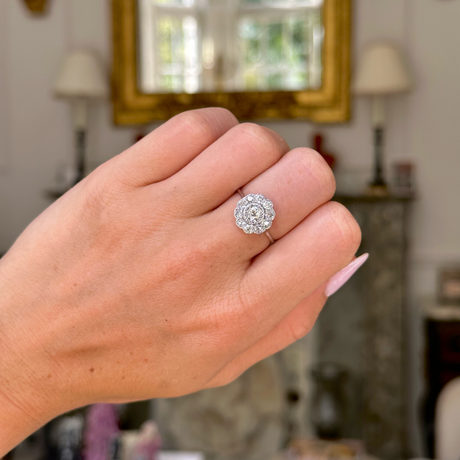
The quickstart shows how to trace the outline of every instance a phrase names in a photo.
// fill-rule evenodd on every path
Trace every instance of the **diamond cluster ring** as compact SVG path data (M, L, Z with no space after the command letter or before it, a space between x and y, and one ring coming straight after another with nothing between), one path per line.
M236 221L236 225L248 234L254 233L259 234L266 233L271 243L275 242L267 230L271 227L276 214L273 208L273 203L263 195L259 194L249 194L244 197L239 189L238 191L242 197L238 202L234 214Z

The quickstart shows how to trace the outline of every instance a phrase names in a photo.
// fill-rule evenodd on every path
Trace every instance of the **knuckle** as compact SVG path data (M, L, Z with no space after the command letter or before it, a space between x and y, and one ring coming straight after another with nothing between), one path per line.
M227 124L236 125L239 123L237 119L233 113L229 110L225 108L217 107L210 107L212 108L198 109L201 114L207 117L208 116L217 122L222 122Z
M164 282L167 286L172 283L181 282L185 276L195 273L195 276L199 276L204 268L206 260L208 257L207 251L206 253L198 247L192 247L189 245L176 245L173 249L169 249L168 254L162 271L164 275Z
M91 210L99 214L111 208L119 201L123 191L123 188L118 181L114 181L110 175L106 174L89 175L81 184L83 188L84 192L81 196L83 205L87 210Z
M192 139L198 137L211 141L213 141L215 129L213 124L210 119L199 110L193 110L191 111L184 112L174 117L176 121L180 123L185 137L189 137Z
M267 131L266 128L256 123L248 122L244 122L246 123L241 123L239 126L240 131L247 134L255 137L258 139L262 139L267 135Z
M238 371L235 369L231 368L229 369L224 369L220 372L218 376L215 377L209 386L209 388L216 388L225 386L231 383L235 380L242 374L243 370Z
M204 138L206 141L210 142L214 141L216 137L224 132L230 127L238 124L238 122L234 115L227 109L217 107L215 108L211 108L192 110L176 115L175 119L182 124L182 129L186 131L183 135L187 136Z
M311 177L317 182L319 193L323 199L328 200L332 198L336 190L336 183L334 175L331 169L322 156L314 150L300 147L292 150L290 153L294 156L297 170L304 177Z
M120 163L121 156L118 155L97 167L94 171L85 178L83 182L87 181L90 188L108 192L113 191L119 192L133 189L127 175L125 174L125 168Z
M288 326L292 341L298 341L310 332L313 326L313 324L310 318L307 318L300 321L297 317L296 320L288 323Z
M334 234L335 241L337 241L339 246L346 253L351 252L353 255L359 247L361 240L361 230L355 219L347 208L341 204L336 202L328 202L329 219L333 225L332 230Z
M260 322L261 318L260 317L261 312L266 312L269 305L269 298L266 290L253 284L249 286L245 285L241 286L238 295L238 307L235 311L236 314L233 322L240 331L249 331Z
M264 153L264 155L269 155L277 159L279 159L287 148L286 142L272 131L255 123L241 123L236 129L238 130L238 134L244 136L251 144L258 153Z
M211 310L214 312L207 315L203 309L203 316L212 328L217 323L213 321L214 316L221 316L219 312L225 310L227 299L221 299L218 295L219 291L217 283L223 282L218 275L223 271L227 272L221 258L215 255L222 254L225 249L225 242L218 238L211 238L192 244L186 241L181 242L180 238L172 245L164 249L164 261L161 272L162 274L162 283L169 286L179 286L185 282L188 287L188 291L190 302L193 298L200 299L200 302L204 305L212 303L218 308ZM203 280L208 280L204 284Z
M260 321L259 313L263 311L262 304L267 305L262 298L260 298L248 289L235 289L230 296L227 292L226 300L219 303L219 308L215 308L206 322L214 332L215 339L223 349L233 349L238 346L242 338L251 334L254 328Z

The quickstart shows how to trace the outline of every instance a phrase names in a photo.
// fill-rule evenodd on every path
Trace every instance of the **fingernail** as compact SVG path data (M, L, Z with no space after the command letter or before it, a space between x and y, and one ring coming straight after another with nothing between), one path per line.
M325 291L325 296L329 297L339 290L355 273L366 261L370 255L366 253L357 258L353 261L347 266L330 278L326 286Z

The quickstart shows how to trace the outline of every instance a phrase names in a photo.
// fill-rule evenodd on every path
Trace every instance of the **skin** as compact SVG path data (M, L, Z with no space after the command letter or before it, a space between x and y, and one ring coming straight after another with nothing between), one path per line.
M352 261L361 239L359 227L349 212L338 203L330 202L336 188L333 174L320 155L306 148L291 149L277 133L254 124L239 124L231 113L223 109L213 108L187 112L173 118L131 148L107 162L52 205L26 229L0 263L0 457L49 420L66 411L95 402L119 402L162 397L173 397L229 383L254 363L282 349L309 332L325 302L324 288L328 279ZM247 193L262 193L273 201L277 214L270 232L276 242L270 246L266 235L247 235L235 225L233 212L239 198L238 187Z

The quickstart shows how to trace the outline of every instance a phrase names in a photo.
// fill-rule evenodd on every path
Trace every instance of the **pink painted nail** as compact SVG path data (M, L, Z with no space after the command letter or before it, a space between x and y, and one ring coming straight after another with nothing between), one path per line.
M332 295L340 289L355 273L366 261L370 254L366 253L357 258L353 261L347 266L330 278L326 286L325 291L325 295L328 297Z

